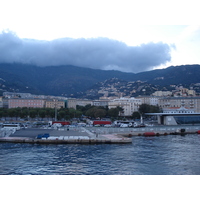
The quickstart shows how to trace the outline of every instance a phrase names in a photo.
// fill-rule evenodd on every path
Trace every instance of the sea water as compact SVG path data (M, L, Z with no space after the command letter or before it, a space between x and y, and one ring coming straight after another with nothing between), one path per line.
M200 175L200 135L196 134L189 134L184 136L177 135L173 135L150 137L136 136L132 137L132 143L128 144L92 144L88 145L78 144L61 144L57 145L53 144L37 144L15 143L0 143L0 174L3 175Z

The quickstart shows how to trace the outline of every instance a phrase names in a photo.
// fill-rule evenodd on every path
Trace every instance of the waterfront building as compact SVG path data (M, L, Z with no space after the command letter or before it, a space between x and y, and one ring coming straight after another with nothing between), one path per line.
M67 106L68 108L72 108L76 109L77 104L78 105L81 106L85 106L89 104L92 105L92 100L82 99L67 99Z
M153 116L157 116L158 124L167 125L183 125L188 124L192 125L196 124L200 124L200 113L196 113L193 109L188 109L182 106L179 108L170 108L164 109L162 113L146 113L146 115Z
M46 100L45 103L45 107L48 108L55 108L60 109L61 108L65 108L65 101L60 100L48 99L50 100Z
M3 106L3 108L8 108L8 98L2 98Z
M72 108L76 109L77 101L77 99L73 98L71 99L67 99L67 108Z
M137 99L137 98L132 97L130 98L121 98L112 100L109 102L108 103L108 107L109 109L118 107L118 106L122 108L124 112L120 113L120 116L131 116L133 112L139 111L138 110L140 105L142 104L141 99Z
M8 99L8 108L26 107L31 108L43 108L45 105L45 100L43 99L26 99L18 98L14 98L12 99Z
M185 107L185 108L194 110L194 112L199 113L200 113L200 97L162 97L164 98L159 98L158 102L159 106L163 109L172 108L176 108Z
M77 105L81 106L92 105L92 100L84 99L77 99Z
M194 109L188 109L182 106L183 107L178 108L180 107L176 108L167 108L163 109L163 113L173 114L180 113L185 113L186 114L191 113L195 113Z
M146 104L156 106L158 106L158 101L159 97L151 96L138 96L140 97L136 97L136 99L140 99L142 104Z
M92 101L94 106L100 106L104 107L108 106L108 102L111 100L105 99L106 100L101 99L99 100L94 100Z

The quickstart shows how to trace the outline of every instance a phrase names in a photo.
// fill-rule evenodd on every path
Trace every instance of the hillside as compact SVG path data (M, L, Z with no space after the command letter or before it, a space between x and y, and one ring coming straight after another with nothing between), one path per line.
M3 63L0 66L0 89L1 93L5 91L18 92L27 92L35 94L54 95L63 95L69 97L87 97L85 92L92 89L96 88L98 91L98 83L114 78L118 78L121 82L132 82L141 81L153 86L157 85L162 86L167 86L175 84L189 85L193 83L200 83L199 73L200 75L200 65L196 65L172 66L165 69L162 69L144 72L136 74L132 73L127 73L113 70L109 71L91 69L87 68L78 67L69 65L65 66L55 66L39 67L31 65L16 63L11 64ZM142 86L135 83L135 90L137 86Z
M5 64L0 64L0 78L4 80L4 87L0 87L3 91L30 92L35 94L56 95L64 95L68 96L75 93L79 92L83 92L89 88L96 83L100 81L114 77L122 77L122 79L131 79L132 74L128 73L125 73L117 71L110 71L96 70L92 69L73 66L58 66L38 67L33 65L21 64L17 63L11 64L3 63Z

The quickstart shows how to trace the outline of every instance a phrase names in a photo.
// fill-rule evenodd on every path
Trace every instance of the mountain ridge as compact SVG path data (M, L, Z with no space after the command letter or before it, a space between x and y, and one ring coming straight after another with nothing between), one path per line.
M122 72L114 70L108 70L108 71L96 69L85 68L71 65L53 66L39 67L39 66L17 63L7 64L9 63L0 63L0 78L6 81L1 83L0 85L1 92L6 91L23 92L27 92L35 94L54 95L61 96L61 95L69 97L80 97L86 91L90 89L96 84L100 82L114 78L118 78L124 80L128 82L141 81L145 82L149 84L165 86L166 85L180 84L187 85L200 82L199 73L200 75L200 65L190 65L170 66L164 69L157 69L150 71L135 73Z

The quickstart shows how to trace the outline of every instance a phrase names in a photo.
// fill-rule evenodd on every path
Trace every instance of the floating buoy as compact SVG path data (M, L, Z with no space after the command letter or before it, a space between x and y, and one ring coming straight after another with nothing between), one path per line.
M200 134L200 130L198 130L197 133Z
M146 132L142 134L145 136L153 136L157 135L153 132Z

